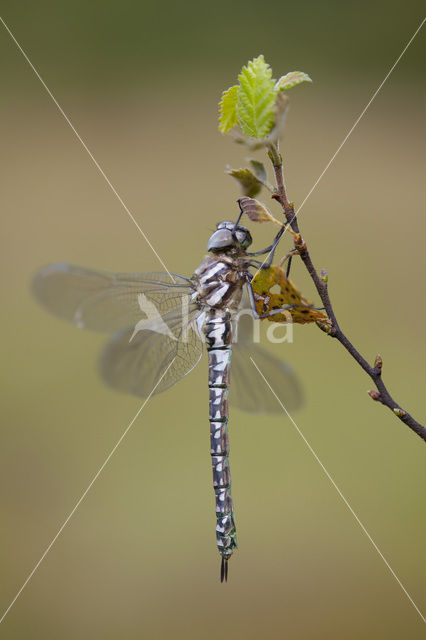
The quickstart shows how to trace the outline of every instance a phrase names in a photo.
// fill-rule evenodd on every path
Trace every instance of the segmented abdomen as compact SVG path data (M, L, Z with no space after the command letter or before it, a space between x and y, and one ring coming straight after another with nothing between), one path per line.
M228 390L230 378L231 347L232 337L231 316L229 312L212 309L207 312L204 330L208 354L209 370L209 413L213 475L213 480L216 502L216 511L217 523L216 530L217 546L222 557L227 560L232 554L237 545L231 490L231 479L229 463L228 408Z

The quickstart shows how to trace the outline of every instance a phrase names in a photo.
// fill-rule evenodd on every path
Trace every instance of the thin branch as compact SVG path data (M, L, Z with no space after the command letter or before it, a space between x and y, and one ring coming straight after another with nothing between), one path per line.
M301 237L297 217L294 210L294 205L288 200L284 177L283 164L277 143L268 147L268 153L274 169L277 191L273 197L281 204L287 222L293 230L300 237L295 239L295 245L305 266L313 281L329 318L331 326L324 324L319 326L330 336L337 339L354 359L371 378L377 389L368 392L372 399L381 403L391 409L398 418L424 440L426 441L426 428L418 422L392 398L382 379L382 358L377 355L374 367L370 365L354 346L340 328L329 295L326 276L320 276L315 268L306 244Z

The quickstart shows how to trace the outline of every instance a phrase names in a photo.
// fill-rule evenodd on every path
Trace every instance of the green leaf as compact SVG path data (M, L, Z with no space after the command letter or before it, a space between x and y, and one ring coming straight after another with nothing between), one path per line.
M275 87L276 90L281 91L287 90L304 82L312 82L311 78L307 74L303 72L298 71L290 72L283 76L276 82Z
M256 176L248 169L233 169L229 167L227 169L227 173L238 181L244 195L250 197L257 195L261 190L262 185Z
M237 113L236 109L237 105L238 89L239 89L238 85L234 85L222 93L222 97L219 106L219 129L222 133L226 133L236 125Z
M254 138L264 138L270 131L274 123L274 107L277 91L274 80L272 78L272 70L261 55L250 62L243 68L238 78L240 85L237 100L237 120L243 132L247 135Z
M265 168L262 162L259 161L254 159L248 159L248 160L252 167L254 173L258 180L262 182L266 182L267 180L267 173Z

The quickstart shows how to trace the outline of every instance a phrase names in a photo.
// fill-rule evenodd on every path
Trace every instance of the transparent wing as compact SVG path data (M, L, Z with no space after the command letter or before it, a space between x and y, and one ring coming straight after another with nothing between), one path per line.
M189 280L180 276L173 274L174 283L168 274L160 272L127 274L113 273L83 268L63 263L56 263L41 269L33 278L32 289L35 296L50 312L75 324L79 327L100 331L111 332L134 326L142 319L147 317L144 305L148 299L155 307L154 311L160 316L187 306L193 289Z
M149 396L152 392L157 393L164 391L190 372L198 363L203 353L203 345L195 325L196 317L200 312L197 306L191 305L188 310L188 316L183 318L180 311L172 311L162 316L164 322L170 330L170 335L145 329L134 334L133 329L124 330L116 334L103 350L100 360L101 375L108 385L119 391L143 397Z
M83 268L58 262L41 269L34 278L32 288L36 297L50 312L79 326L97 331L116 332L102 352L100 363L102 377L112 388L146 398L155 389L155 394L166 390L195 367L202 355L202 344L194 324L200 309L191 301L193 288L190 280L174 274L172 280L169 274L160 272L125 274L119 274Z
M258 344L253 343L253 319L245 315L241 315L238 326L238 341L233 344L231 366L230 403L242 410L254 413L279 413L283 411L279 403L258 372L250 359L250 355L259 369L271 385L285 407L291 412L302 405L303 398L300 385L291 367L274 356Z

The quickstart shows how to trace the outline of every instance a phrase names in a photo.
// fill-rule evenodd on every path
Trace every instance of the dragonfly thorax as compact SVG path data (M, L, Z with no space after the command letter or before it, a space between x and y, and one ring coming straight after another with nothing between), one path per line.
M217 252L210 256L207 256L195 272L192 279L194 283L196 291L196 299L201 306L224 310L236 310L240 303L242 295L243 286L246 282L245 275L243 268L243 260L240 258L234 258L224 253Z

